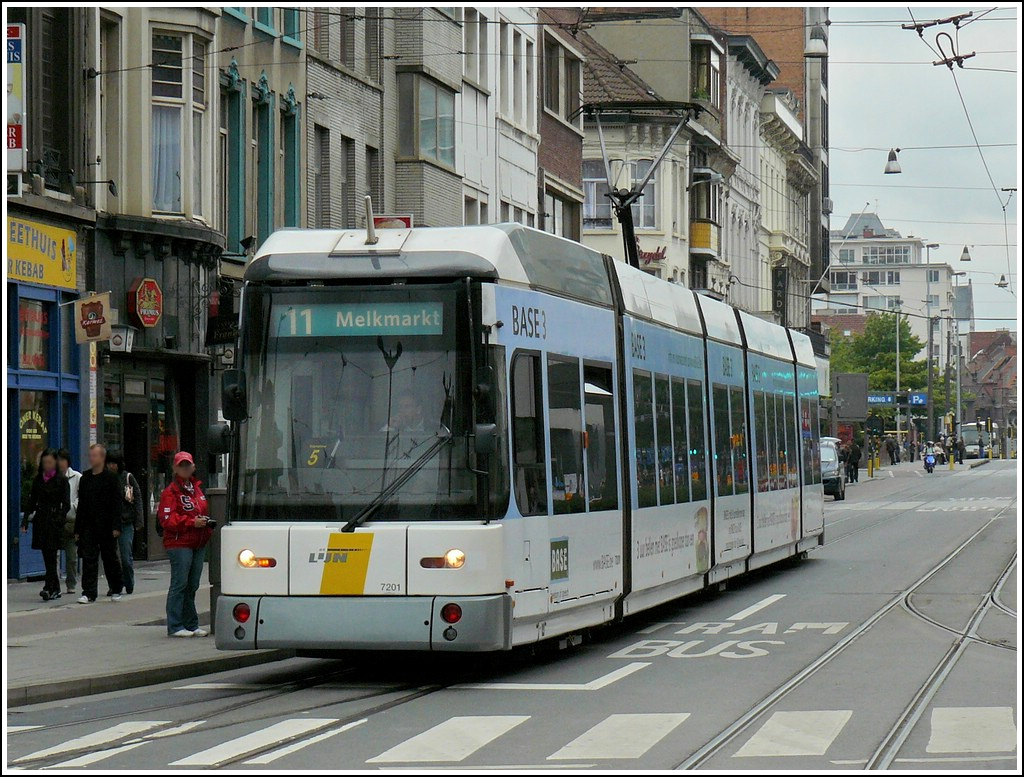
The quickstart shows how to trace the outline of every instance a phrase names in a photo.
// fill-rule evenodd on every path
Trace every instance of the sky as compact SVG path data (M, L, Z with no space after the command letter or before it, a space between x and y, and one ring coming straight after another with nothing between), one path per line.
M911 13L917 21L945 18L970 10L979 15L995 6L897 7L859 7L831 6L829 38L830 171L833 229L842 229L850 213L877 212L884 223L906 235L920 236L941 246L931 251L931 259L970 272L978 330L1001 328L1017 329L1019 302L1010 292L994 285L1008 269L1002 209L982 163L950 70L930 64L938 58L914 31L900 29ZM1019 6L1005 5L957 31L952 24L925 30L923 39L936 48L936 34L945 31L952 35L959 54L978 52L955 74L996 188L1018 187L1020 93L1019 70ZM1006 208L1013 289L1019 298L1017 193ZM900 147L900 175L882 174L890 147ZM968 264L958 262L965 244L973 260ZM964 146L944 149L913 148L923 146ZM967 68L1008 69L1012 73ZM943 37L943 48L949 53L951 43Z

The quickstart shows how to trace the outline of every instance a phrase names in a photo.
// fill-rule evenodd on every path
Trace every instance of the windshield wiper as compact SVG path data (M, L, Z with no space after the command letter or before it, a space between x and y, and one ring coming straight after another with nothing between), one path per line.
M342 527L341 531L347 533L354 532L355 528L361 525L366 521L389 499L420 471L426 463L448 443L452 440L453 436L450 430L444 428L432 445L416 459L389 485L382 490L377 496Z

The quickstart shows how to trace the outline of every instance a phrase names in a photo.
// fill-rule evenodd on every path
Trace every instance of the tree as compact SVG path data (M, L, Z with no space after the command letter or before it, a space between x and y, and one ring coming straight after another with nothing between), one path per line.
M869 389L879 391L894 391L896 387L896 314L879 313L868 316L864 332L846 338L834 329L831 340L831 369L833 373L867 373L869 377ZM901 388L920 389L927 385L926 361L913 359L922 349L925 343L914 335L906 318L901 316L899 322L900 378Z

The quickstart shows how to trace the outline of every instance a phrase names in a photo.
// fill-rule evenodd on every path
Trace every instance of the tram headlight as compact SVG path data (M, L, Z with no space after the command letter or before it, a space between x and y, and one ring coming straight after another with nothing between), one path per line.
M466 560L466 555L461 549L451 549L446 552L444 558L446 567L458 569L464 565Z
M241 566L247 568L255 568L258 564L258 560L256 555L251 549L242 549L238 555L238 561Z

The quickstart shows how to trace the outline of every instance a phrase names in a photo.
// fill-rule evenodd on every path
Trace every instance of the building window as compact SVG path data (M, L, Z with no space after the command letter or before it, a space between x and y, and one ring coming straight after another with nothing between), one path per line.
M284 173L284 226L298 227L301 195L299 190L300 172L300 140L298 107L293 104L281 113L281 138Z
M33 106L37 119L31 123L31 129L38 133L39 143L35 146L40 173L47 189L62 191L67 187L66 168L78 166L72 163L72 130L65 111L74 103L71 88L71 47L73 38L71 22L72 9L47 8L40 11L40 30L37 38L39 75ZM32 131L28 141L32 142Z
M580 106L581 61L552 38L546 38L544 46L544 104L546 109L556 114L563 119L579 126L582 118L573 116Z
M509 24L502 20L499 25L499 78L500 112L505 115L510 114L510 100L512 88L510 84L511 63L509 53Z
M274 119L272 107L273 95L267 91L265 86L260 85L253 88L253 138L255 150L255 178L257 185L256 200L257 198L255 233L261 244L269 236L273 229L275 166Z
M580 207L578 202L566 199L548 190L544 196L543 229L550 233L578 241L580 237Z
M285 8L282 10L283 22L283 32L284 36L294 41L298 42L301 38L300 21L300 11L296 8Z
M935 283L939 282L940 278L940 274L939 270L927 270L927 282L931 283Z
M383 209L382 173L379 150L370 146L366 146L366 172L368 183L368 191L375 210Z
M523 57L521 51L523 43L523 36L517 29L513 28L512 37L512 118L518 123L522 123L523 119L525 95Z
M877 265L902 264L910 264L910 247L906 245L872 245L862 247L862 260L864 264Z
M270 6L261 6L256 8L255 18L257 23L262 25L270 30L274 29L273 18L274 8Z
M121 106L122 85L120 78L101 78L97 80L100 91L101 150L100 154L102 165L92 169L96 172L95 179L108 178L118 181L124 180L122 172L122 140L123 132ZM110 18L101 18L100 63L100 72L120 71L122 59L121 28L120 22ZM112 198L107 198L107 211L113 211L117 201Z
M206 75L206 43L190 35L168 34L160 32L152 35L152 55L153 62L151 83L152 111L151 181L153 210L158 213L199 216L203 214L206 189L205 179L212 165L206 158L206 132L207 100ZM191 181L188 208L183 201L185 194L181 181Z
M314 125L314 158L313 162L314 184L314 227L319 228L331 228L330 199L331 182L330 169L330 132L328 128L318 125Z
M245 236L246 206L245 196L246 170L245 102L243 84L230 73L222 71L220 78L220 124L218 134L218 151L221 180L219 223L225 231L227 253L235 254L240 251L239 243Z
M901 275L899 271L868 271L863 273L862 279L864 284L870 286L893 285L899 285L901 280ZM856 275L852 272L851 275Z
M934 309L938 308L939 304L939 295L935 294L927 295L927 305Z
M455 126L454 117L455 95L451 90L421 75L404 73L399 75L399 104L405 109L401 118L399 132L399 152L404 156L416 156L437 161L453 167L455 160Z
M873 310L895 310L901 303L901 298L897 295L878 295L874 296L864 296L864 307Z
M486 89L488 78L488 48L487 17L475 9L465 7L464 12L463 32L464 42L464 77L470 81Z
M355 144L353 140L342 136L339 141L340 170L341 174L338 187L341 197L341 227L346 229L355 227L355 191L356 181L355 158Z
M855 249L839 249L839 258L840 262L845 263L855 263Z
M658 229L657 198L657 176L656 171L647 183L639 200L632 207L632 211L635 229ZM632 180L636 186L646 176L651 169L653 162L649 160L636 160L631 163Z
M709 43L694 43L691 50L691 94L694 99L708 102L716 108L720 107L720 74L719 55Z
M364 34L364 68L366 75L375 80L380 80L379 59L380 45L379 37L381 8L365 7Z
M607 181L603 160L584 160L583 165L583 182L584 194L583 225L584 229L599 229L608 230L612 229L612 208L611 201L607 196L610 191Z
M331 19L332 13L329 9L318 7L312 11L312 29L310 30L312 37L312 47L320 54L327 58L330 58L330 35Z
M855 290L857 287L857 274L854 272L833 272L831 275L831 285L833 290Z
M704 289L708 288L708 269L707 262L704 258L691 256L690 260L689 287L695 289Z

